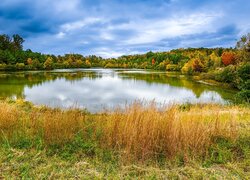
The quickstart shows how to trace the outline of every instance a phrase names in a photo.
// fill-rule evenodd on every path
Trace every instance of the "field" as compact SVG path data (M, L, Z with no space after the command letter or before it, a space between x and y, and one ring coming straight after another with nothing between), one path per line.
M189 105L172 105L171 107L157 108L153 102L147 105L137 102L121 109L92 114L80 109L74 108L68 110L54 109L43 106L38 107L22 100L5 100L0 102L0 178L9 178L13 177L41 179L54 178L109 178L114 179L140 177L138 178L160 179L171 178L175 179L204 178L245 179L250 178L250 112L249 107L243 106L205 104Z

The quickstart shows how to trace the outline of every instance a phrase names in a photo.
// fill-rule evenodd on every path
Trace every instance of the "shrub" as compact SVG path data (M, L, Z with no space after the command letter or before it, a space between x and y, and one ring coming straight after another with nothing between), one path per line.
M17 62L16 67L18 70L23 70L25 68L25 64L23 63L18 63Z
M6 66L6 64L0 64L0 70L4 70Z
M5 70L9 71L13 71L16 70L16 69L15 65L8 64L5 66Z
M250 85L246 86L243 84L249 84L250 76L250 63L246 63L248 64L245 64L239 67L237 71L237 74L239 82L239 88L242 89L250 89L249 86Z
M241 103L250 103L250 90L244 90L240 91L240 92L236 94L236 102Z
M250 101L250 63L246 63L239 67L237 71L237 87L241 90L236 96L236 101L240 103L245 102L249 103Z
M178 71L179 69L177 65L173 64L169 64L166 66L166 70L169 71Z
M235 68L235 67L231 65L227 67L222 70L215 76L215 80L222 82L229 83L233 83L236 77Z

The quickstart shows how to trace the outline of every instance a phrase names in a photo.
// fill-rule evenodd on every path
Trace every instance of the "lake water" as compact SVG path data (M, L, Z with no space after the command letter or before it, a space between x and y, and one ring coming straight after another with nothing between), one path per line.
M13 98L23 98L37 105L47 105L53 107L61 107L65 108L75 106L87 109L92 112L96 112L107 108L111 108L130 103L136 100L141 100L148 102L153 100L157 103L161 104L184 103L188 102L193 103L206 103L210 102L223 104L228 103L232 100L235 91L196 82L184 76L176 74L156 71L117 69L70 69L66 70L40 71L7 73L5 72L0 73L0 98L8 97Z

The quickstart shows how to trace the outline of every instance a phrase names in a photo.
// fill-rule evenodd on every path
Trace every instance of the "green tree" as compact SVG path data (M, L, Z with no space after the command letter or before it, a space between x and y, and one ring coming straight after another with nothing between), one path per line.
M16 35L13 35L13 39L12 46L13 44L13 49L17 51L18 50L22 50L23 49L23 45L22 45L24 41L24 39L20 36L18 34L14 34Z
M240 61L249 62L250 62L250 32L249 34L242 36L240 40L237 43L236 47L239 51L238 54L238 58Z
M10 50L11 48L11 39L8 35L4 34L2 35L0 35L0 49L3 50Z

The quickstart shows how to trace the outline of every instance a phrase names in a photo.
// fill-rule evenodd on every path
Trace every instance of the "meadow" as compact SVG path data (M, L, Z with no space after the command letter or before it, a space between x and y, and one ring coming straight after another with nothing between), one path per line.
M0 142L0 178L18 177L23 178L87 178L93 178L97 179L104 178L118 179L123 178L145 178L158 179L171 178L175 179L220 178L233 179L237 178L244 179L250 178L250 114L249 107L241 105L189 104L168 106L159 108L153 103L145 105L141 102L136 102L123 108L93 114L81 109L73 108L65 110L43 106L35 106L19 98L18 100L4 100L0 102Z

